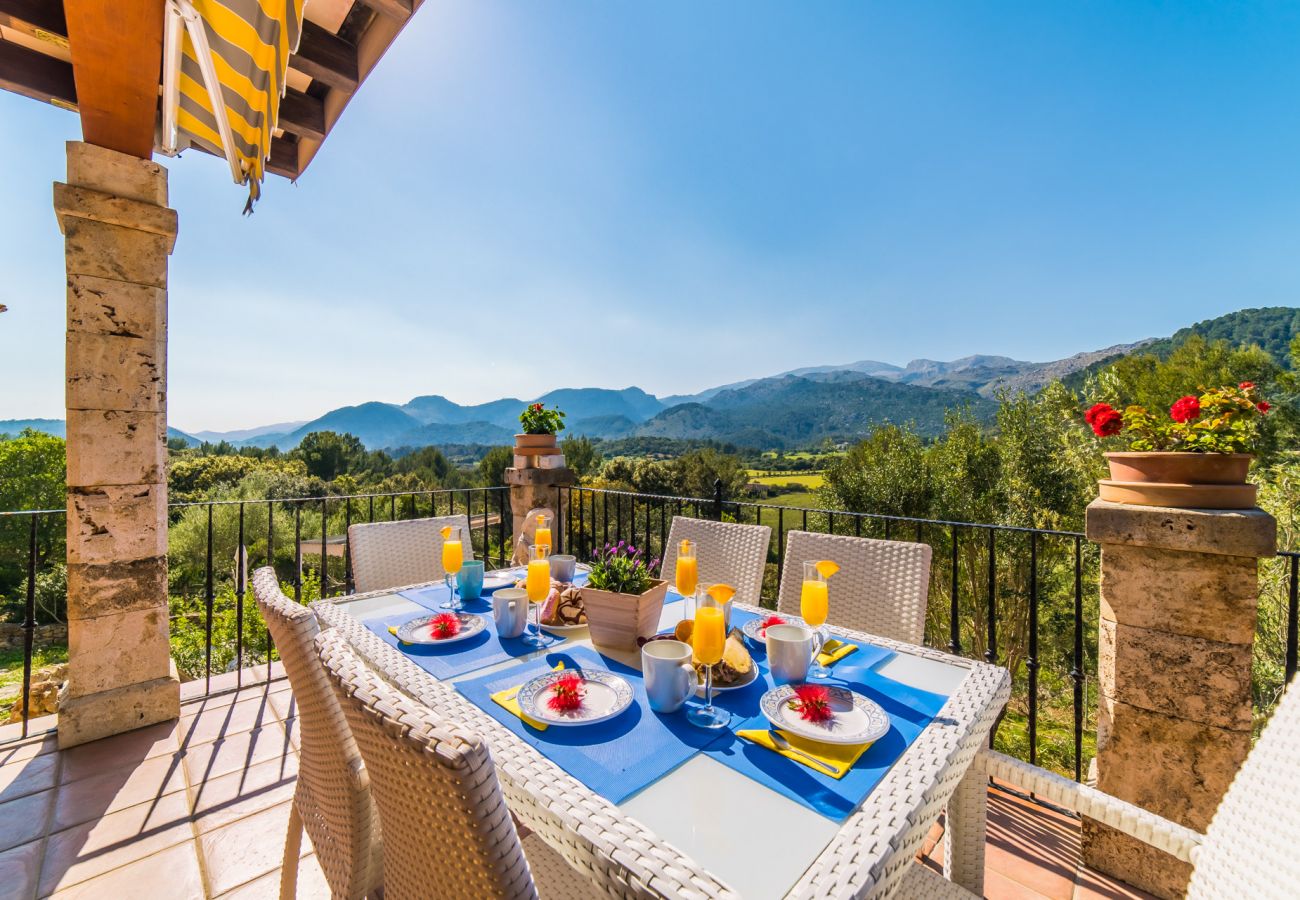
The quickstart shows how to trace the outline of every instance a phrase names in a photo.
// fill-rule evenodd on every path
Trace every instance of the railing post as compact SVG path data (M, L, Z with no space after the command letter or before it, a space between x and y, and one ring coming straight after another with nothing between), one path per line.
M1101 545L1097 777L1100 790L1203 833L1251 745L1251 673L1258 589L1258 560L1276 553L1276 522L1261 510L1196 510L1118 504L1097 500L1088 507L1087 538ZM1191 867L1086 817L1082 825L1085 862L1160 897L1183 896Z
M715 478L713 486L713 519L717 521L722 521L723 503L723 485L720 478Z

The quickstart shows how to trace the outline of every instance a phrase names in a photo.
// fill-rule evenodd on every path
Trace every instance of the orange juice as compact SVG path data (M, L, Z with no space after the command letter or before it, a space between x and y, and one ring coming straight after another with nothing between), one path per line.
M687 557L679 556L676 561L675 576L675 585L677 593L685 597L694 596L698 581L698 569L696 557L692 556Z
M534 543L540 547L544 546L548 554L552 546L551 529L548 525L547 527L538 527L536 530Z
M530 561L527 568L525 587L529 601L533 603L539 603L547 598L550 592L550 565L547 559L544 558Z
M723 613L723 609L716 607L702 607L697 610L692 640L695 659L706 665L714 665L722 659L726 637Z
M442 565L445 572L449 575L456 575L460 570L463 563L463 546L461 540L444 540L442 547Z
M807 624L817 628L826 622L828 615L828 600L827 585L825 581L806 580L802 582L801 599L801 615Z

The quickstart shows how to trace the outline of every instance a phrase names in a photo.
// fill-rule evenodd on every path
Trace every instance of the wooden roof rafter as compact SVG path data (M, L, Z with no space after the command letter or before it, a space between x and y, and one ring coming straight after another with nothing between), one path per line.
M380 57L423 0L342 0L346 12L341 35L309 19L304 21L299 50L290 57L291 82L307 90L288 88L281 104L279 130L271 144L268 171L292 179L299 176L316 153L351 98ZM73 64L67 61L69 44L64 0L0 0L0 88L65 108L79 109Z

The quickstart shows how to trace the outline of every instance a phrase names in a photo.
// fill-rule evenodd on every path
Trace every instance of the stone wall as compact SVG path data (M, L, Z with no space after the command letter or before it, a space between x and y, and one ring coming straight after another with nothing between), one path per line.
M53 624L37 625L34 630L33 637L33 647L67 644L67 624ZM8 651L23 648L25 640L25 630L21 624L11 623L0 623L0 650Z

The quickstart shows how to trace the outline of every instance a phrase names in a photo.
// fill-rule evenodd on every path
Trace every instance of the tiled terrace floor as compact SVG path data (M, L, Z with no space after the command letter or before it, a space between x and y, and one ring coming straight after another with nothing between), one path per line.
M279 872L297 766L295 712L286 680L216 697L184 701L180 722L158 725L60 752L51 734L0 748L0 892L4 897L111 898L276 898L279 894ZM992 898L1141 897L1122 885L1078 867L1078 822L996 790L991 791L986 895ZM328 897L328 889L305 837L299 877L299 897ZM925 858L941 869L941 842ZM233 675L213 679L214 691L232 682ZM186 687L184 696L201 692L202 682ZM36 719L33 729L53 724Z

